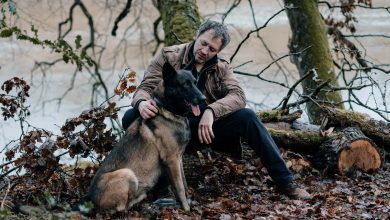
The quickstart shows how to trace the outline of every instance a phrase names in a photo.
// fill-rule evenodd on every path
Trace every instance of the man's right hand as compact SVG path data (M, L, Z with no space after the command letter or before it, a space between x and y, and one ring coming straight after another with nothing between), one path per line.
M145 119L147 119L155 117L158 112L157 106L156 102L152 99L145 101L141 101L138 106L138 109L142 118Z

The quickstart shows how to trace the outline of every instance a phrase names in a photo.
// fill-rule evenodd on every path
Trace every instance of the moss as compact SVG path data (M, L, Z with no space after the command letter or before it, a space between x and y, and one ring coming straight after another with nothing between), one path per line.
M288 110L262 110L264 111L260 111L256 112L257 117L259 117L263 123L272 122L277 122L281 121L283 115L287 114L288 112Z
M160 12L162 16L163 24L165 35L165 44L168 46L192 41L195 35L196 31L200 24L200 17L196 3L196 1L187 1L169 0L164 1L159 1L159 6Z
M317 5L317 1L309 0L293 1L295 0L285 0L285 4L294 7L293 9L289 9L287 13L289 18L290 24L293 34L290 48L291 52L298 52L308 48L307 50L300 54L293 57L294 62L297 66L301 77L314 68L317 74L317 77L309 77L303 82L304 92L306 94L310 94L321 84L329 80L331 85L337 87L339 86L333 67L333 63L329 48L327 36L327 28L320 15ZM323 90L317 94L318 103L343 109L345 107L341 104L342 98L340 91L329 91ZM311 102L307 107L311 121L318 124L322 118L320 109L316 104Z
M290 149L295 152L307 154L312 154L316 152L324 140L318 133L314 132L298 130L293 130L289 131L272 129L273 128L267 128L267 129L271 135L277 146L282 147L280 148Z
M299 140L303 142L312 143L320 143L325 139L322 137L317 133L312 132L308 131L296 130L289 132L287 132L283 130L277 130L269 128L268 130L274 139L285 139L292 138L292 136L294 140Z

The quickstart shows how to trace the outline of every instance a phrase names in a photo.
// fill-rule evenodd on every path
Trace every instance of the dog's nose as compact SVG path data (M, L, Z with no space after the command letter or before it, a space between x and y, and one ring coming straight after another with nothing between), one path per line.
M206 100L205 96L201 94L202 95L199 95L195 97L193 97L192 102L192 104L198 105L199 104L205 100Z
M205 101L203 100L206 100L206 97L202 94L199 98L198 96L198 101L197 99L198 103Z

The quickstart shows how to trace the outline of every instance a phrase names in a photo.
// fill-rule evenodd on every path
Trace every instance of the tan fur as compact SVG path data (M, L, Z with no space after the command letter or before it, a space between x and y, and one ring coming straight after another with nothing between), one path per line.
M127 207L127 202L131 196L135 194L138 188L138 180L133 171L129 169L120 169L115 171L106 173L101 175L101 179L98 184L98 188L101 189L101 194L100 199L98 202L100 207L105 207L105 209L114 208L118 211L124 211Z
M167 173L174 188L174 193L181 204L183 209L189 210L190 208L186 199L185 190L185 180L182 162L182 156L191 137L189 124L188 120L185 116L191 109L190 105L198 105L203 102L205 98L195 84L196 81L191 72L185 69L177 71L167 62L162 67L162 73L163 79L155 89L153 93L153 96L158 106L165 106L163 107L158 107L158 114L154 117L150 119L143 119L140 117L133 122L127 130L124 136L107 157L92 180L88 196L100 210L113 210L122 211L129 208L146 197L146 193L155 186L160 176Z
M114 148L112 152L106 159L93 179L90 189L90 196L92 200L101 210L114 209L117 211L123 211L129 208L146 197L146 192L155 185L164 166L166 166L178 198L185 210L189 210L189 206L186 199L184 184L185 183L182 162L182 156L190 137L188 121L184 117L175 115L164 109L160 108L157 116L149 121L145 120L139 119L130 126L121 142ZM154 126L147 126L150 122Z

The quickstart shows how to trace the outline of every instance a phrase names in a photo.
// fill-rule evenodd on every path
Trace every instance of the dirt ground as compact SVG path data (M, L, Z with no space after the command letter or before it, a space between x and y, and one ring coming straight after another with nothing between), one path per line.
M132 218L141 219L221 219L225 220L234 219L390 219L390 161L384 161L382 168L372 175L356 170L347 176L331 176L325 175L312 167L306 157L289 152L283 152L282 154L287 164L294 174L297 184L312 194L312 199L304 201L291 199L275 192L273 183L265 170L252 151L245 149L243 160L235 160L225 155L210 151L203 151L199 154L190 156L192 162L191 166L194 172L186 173L189 189L188 191L191 211L185 212L176 204L162 206L155 203L151 199L147 199L136 205L129 212L112 214L106 213L97 213L92 211L87 214L69 211L57 205L50 208L46 203L37 216L33 211L29 215L11 214L16 219L38 219L57 216L61 219L128 219ZM77 203L81 201L71 200ZM72 207L76 204L68 204Z
M123 216L144 217L162 219L285 219L309 218L322 219L390 219L390 162L385 162L382 169L373 175L355 171L349 176L340 176L336 175L332 177L322 175L319 171L311 167L304 158L287 152L283 153L286 163L294 173L297 184L311 193L313 197L309 201L294 200L275 192L274 185L259 161L251 151L245 151L244 160L236 161L216 153L211 153L210 159L205 159L204 164L199 167L199 176L197 185L192 182L190 190L191 212L185 212L176 208L158 208L150 203L144 203Z

